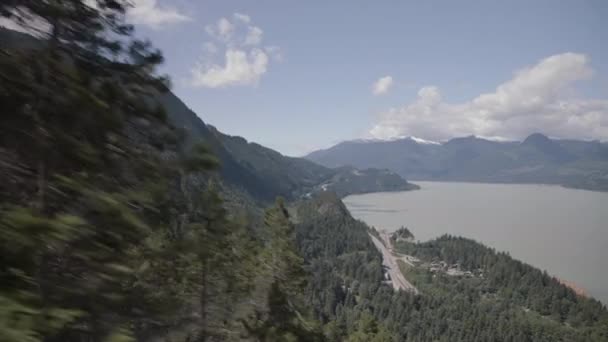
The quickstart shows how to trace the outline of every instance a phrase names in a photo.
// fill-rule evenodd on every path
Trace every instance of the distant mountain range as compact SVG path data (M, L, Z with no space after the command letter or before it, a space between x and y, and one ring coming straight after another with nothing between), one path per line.
M222 163L221 174L223 182L246 192L255 200L270 201L279 196L291 199L309 196L316 192L325 191L335 191L340 197L355 193L417 189L416 185L409 183L394 172L373 168L365 168L361 170L351 167L332 168L323 166L303 158L296 158L284 156L278 152L240 137L227 135L221 132L214 127L206 124L176 96L170 92L161 96L161 101L164 106L170 121L178 128L183 130L189 142L202 141L211 147Z
M442 143L435 143L409 137L387 141L371 140L356 140L343 142L327 149L313 152L305 157L310 160L329 167L351 166L360 168L375 167L389 169L410 180L465 181L475 182L534 183L559 184L565 186L593 190L608 191L608 144L596 141L563 140L553 139L539 133L534 133L521 142L515 141L505 142L493 141L472 136L452 139Z

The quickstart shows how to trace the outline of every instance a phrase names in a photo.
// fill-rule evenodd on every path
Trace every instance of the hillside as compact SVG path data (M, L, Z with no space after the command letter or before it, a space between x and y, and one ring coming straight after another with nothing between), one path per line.
M153 71L163 59L147 45L133 39L127 26L117 38L103 30L119 27L127 4L118 1L102 11L77 2L68 4L38 4L30 9L48 11L57 15L57 40L50 44L19 33L0 30L0 100L3 110L0 122L0 173L5 181L0 184L0 243L3 253L0 271L0 340L9 342L36 341L282 341L286 340L325 341L315 320L310 318L311 306L302 299L307 276L295 247L294 230L282 199L270 204L277 195L292 199L336 188L344 195L357 191L405 190L412 186L396 174L377 170L329 169L304 159L285 157L272 150L237 137L228 136L207 125L171 93L167 93L165 80Z
M595 141L584 141L551 139L536 132L522 142L499 142L473 137L455 138L440 144L421 143L409 138L386 141L349 141L341 143L328 149L312 152L306 158L329 167L349 165L356 167L367 167L374 166L389 169L408 179L419 180L488 182L521 183L539 183L554 184L600 191L608 191L608 144Z
M369 239L369 227L352 217L337 197L324 194L299 204L295 209L297 244L312 277L305 295L313 305L315 317L325 325L326 335L333 341L342 341L341 336L352 336L358 333L361 322L373 318L377 320L375 327L362 341L375 340L378 335L389 336L378 341L604 341L608 336L608 313L601 303L593 299L577 296L575 292L544 272L469 239L447 236L423 243L414 243L405 238L396 241L396 251L411 256L415 266L401 262L402 271L410 282L420 290L420 295L405 291L394 291L386 282L381 256Z
M240 137L230 136L207 124L168 89L165 78L156 73L163 56L150 45L135 38L125 15L131 3L123 0L99 1L74 0L67 2L13 2L0 4L0 17L31 13L50 25L47 43L20 34L0 31L0 102L4 111L0 118L0 237L0 342L140 342L291 341L313 342L480 341L604 341L608 338L608 311L597 301L582 297L539 270L467 239L447 237L421 244L414 244L404 228L395 239L399 253L415 255L422 263L402 270L421 293L400 291L388 286L383 257L370 237L371 228L352 217L340 198L351 193L416 189L396 173L385 168L326 167L302 158L291 158ZM545 155L549 163L569 163L589 148L577 142L568 147L536 135L522 144L524 150ZM467 138L450 142L446 161L492 154L495 144ZM433 263L458 264L475 277L432 274ZM441 147L400 141L423 156L439 154ZM429 161L419 172L441 166Z
M240 137L227 135L205 122L170 91L164 89L151 97L150 102L159 102L162 106L170 124L176 128L180 139L184 140L182 149L186 150L196 143L202 142L210 148L220 161L221 182L225 184L225 189L239 197L247 197L251 201L261 201L261 203L271 203L278 195L292 200L314 192L329 190L335 191L342 196L355 193L382 191L404 191L418 188L396 174L385 170L371 169L355 170L339 168L333 169L302 158L287 157L278 152ZM44 45L42 41L22 33L0 28L0 41L3 45L21 49L41 49Z
M338 193L342 196L355 193L385 191L400 191L416 189L416 187L394 173L383 170L362 168L358 170L353 168L329 168L303 158L287 157L271 149L237 136L226 135L214 127L206 124L178 98L173 93L169 92L160 97L170 122L184 133L188 145L200 140L208 145L221 161L221 174L223 181L230 185L246 191L252 197L262 201L271 201L279 195L289 199L294 199L314 192L330 190Z

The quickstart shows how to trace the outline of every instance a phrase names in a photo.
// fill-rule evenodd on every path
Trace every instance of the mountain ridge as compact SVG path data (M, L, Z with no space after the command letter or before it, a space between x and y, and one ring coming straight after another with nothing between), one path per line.
M552 139L540 133L533 133L522 141L497 141L471 136L453 138L440 144L419 143L409 137L387 141L345 141L327 149L311 152L306 158L329 167L336 167L348 165L355 167L377 167L386 168L408 179L417 180L491 182L510 183L544 183L591 190L608 191L608 144L603 142L566 139Z
M208 145L221 161L220 175L225 182L247 192L254 198L260 199L264 202L272 201L277 196L294 199L321 191L334 191L340 196L364 192L412 190L418 188L395 173L375 168L364 168L356 171L348 168L329 168L304 158L290 157L239 136L234 136L223 133L213 126L206 123L173 93L167 92L159 97L167 113L169 119L186 137L186 146L201 141Z
M341 169L334 170L303 158L289 157L257 143L248 141L242 137L225 134L213 126L206 123L177 96L168 89L163 92L154 92L149 99L151 103L160 102L169 121L178 131L183 141L184 149L187 150L201 141L208 146L221 162L218 178L229 190L241 193L238 197L247 197L266 203L272 202L278 196L288 199L295 199L320 190L332 190L343 196L353 193L360 192L406 190L417 189L415 186L393 173L380 171L374 168L367 170L359 170L364 177L357 178L347 177L348 172ZM0 43L13 47L28 50L42 49L46 42L30 35L0 27ZM321 189L321 184L326 184L333 179L332 186ZM345 180L340 183L335 180Z

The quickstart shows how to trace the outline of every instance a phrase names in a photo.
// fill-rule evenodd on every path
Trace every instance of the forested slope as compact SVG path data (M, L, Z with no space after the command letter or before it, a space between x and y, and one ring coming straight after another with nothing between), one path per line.
M337 197L326 194L299 206L297 213L297 242L312 277L306 295L314 305L316 317L324 324L327 337L334 341L341 341L346 335L356 341L362 320L371 327L364 338L358 340L399 341L605 341L608 337L608 313L603 305L595 300L577 296L573 291L539 270L486 247L471 240L446 236L426 243L398 242L398 251L419 257L420 261L415 268L402 264L404 275L421 291L420 295L393 291L391 287L383 283L381 257L368 239L368 226L352 218ZM442 262L451 266L457 264L459 272L450 273L430 269Z
M181 132L186 138L187 142L198 141L205 142L220 159L222 166L220 172L224 182L245 191L253 197L266 203L272 202L276 196L282 196L288 199L295 199L307 194L331 189L343 196L354 193L381 191L395 191L416 189L415 185L409 183L395 173L374 169L357 170L352 168L328 168L305 159L285 156L278 152L253 142L249 142L242 137L226 135L214 127L206 124L177 97L169 92L160 97L169 119Z
M440 259L482 269L487 279L434 277L422 268L405 270L422 290L421 296L395 291L383 283L381 256L370 240L368 226L352 218L339 198L348 192L406 188L410 186L395 174L380 170L363 171L350 168L332 170L301 159L289 158L238 137L229 137L208 126L167 90L166 80L155 71L163 56L150 45L135 38L131 26L123 20L128 1L98 0L95 7L88 0L64 2L0 2L0 16L13 17L29 13L52 27L37 41L11 32L0 47L0 178L0 340L10 342L239 341L460 341L481 340L520 341L606 341L606 309L594 301L580 298L539 271L465 240L448 238L424 245L402 245L403 249L429 262ZM278 194L298 201L272 200ZM222 199L229 196L238 198L229 205ZM323 189L339 191L338 196Z
M51 26L37 40L23 34L3 31L0 49L0 177L0 249L0 340L9 342L58 341L220 341L235 340L266 341L289 340L315 341L323 338L301 297L305 280L300 258L295 251L293 227L281 200L263 212L263 219L241 215L249 209L228 210L221 198L225 174L216 173L223 163L238 180L256 179L214 149L213 142L198 135L189 136L167 117L167 109L157 96L167 91L165 79L154 72L163 57L147 43L134 38L131 26L123 20L128 1L97 1L94 7L89 1L0 3L0 15L24 23L31 15ZM255 182L246 189L256 195Z

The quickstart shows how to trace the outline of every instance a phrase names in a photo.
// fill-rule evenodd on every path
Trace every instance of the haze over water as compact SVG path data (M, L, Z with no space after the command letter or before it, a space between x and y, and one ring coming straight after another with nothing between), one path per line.
M353 216L375 227L392 231L403 225L409 228L419 241L424 241L446 234L457 235L471 238L502 251L508 251L513 257L545 270L551 274L572 282L584 288L594 297L608 304L608 193L569 189L557 186L537 185L428 182L415 182L423 188L417 191L355 195L345 198L344 202Z

